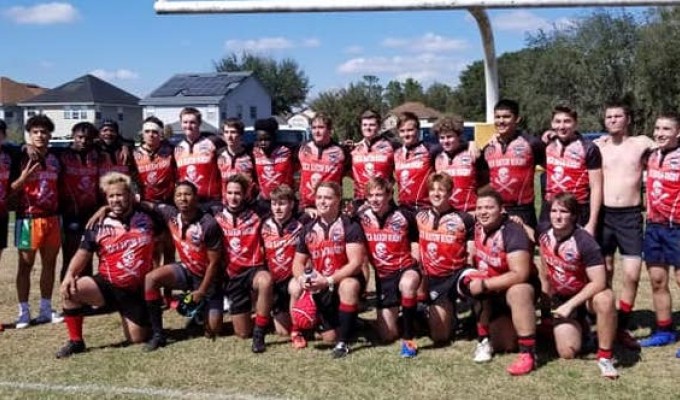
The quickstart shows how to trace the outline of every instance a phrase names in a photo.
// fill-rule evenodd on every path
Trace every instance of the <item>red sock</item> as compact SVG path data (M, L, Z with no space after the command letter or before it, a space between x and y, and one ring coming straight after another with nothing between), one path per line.
M478 339L482 339L488 337L489 335L489 327L487 324L477 323L477 329Z
M619 311L623 312L624 313L628 313L632 312L633 306L633 305L626 302L622 300L620 300L619 303Z
M613 353L611 349L605 349L599 348L597 352L597 358L611 359L613 354L611 353Z
M339 306L339 311L341 312L352 313L356 313L358 310L358 305L351 305L341 302Z
M665 320L657 320L657 327L659 331L670 331L671 329L672 323L672 319L669 319Z
M64 318L65 325L66 325L70 341L83 341L82 335L83 327L83 323L84 317L81 315L65 315Z
M269 324L270 318L269 316L264 316L257 314L256 313L255 320L255 325L258 327L262 328L266 328Z
M161 300L162 298L161 294L159 289L154 289L150 290L146 290L144 293L144 299L147 301L152 301Z
M420 302L427 302L428 298L428 295L425 293L421 293L417 294L417 301Z
M402 297L401 300L401 306L405 308L412 307L416 307L418 302L417 298L409 297Z

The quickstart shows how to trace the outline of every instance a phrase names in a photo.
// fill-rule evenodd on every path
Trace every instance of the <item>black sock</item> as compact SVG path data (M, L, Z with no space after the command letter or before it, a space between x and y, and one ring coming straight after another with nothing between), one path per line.
M153 335L162 335L163 333L162 303L161 299L155 300L147 301L147 308L148 312Z
M354 332L357 314L356 312L351 312L339 311L338 315L339 319L339 341L347 343L351 339Z
M410 340L414 338L414 322L416 318L417 314L417 307L402 307L402 311L403 339Z

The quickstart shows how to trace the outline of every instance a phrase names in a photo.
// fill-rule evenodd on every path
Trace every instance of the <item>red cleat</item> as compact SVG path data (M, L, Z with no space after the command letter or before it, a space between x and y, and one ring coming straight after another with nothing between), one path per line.
M534 370L535 364L535 358L533 354L529 353L520 353L514 362L507 367L507 372L511 375L516 376L525 375L529 373Z

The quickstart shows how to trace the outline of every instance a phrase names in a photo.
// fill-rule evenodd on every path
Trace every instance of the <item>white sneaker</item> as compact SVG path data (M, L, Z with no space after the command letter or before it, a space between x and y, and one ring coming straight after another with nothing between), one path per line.
M15 325L16 330L17 329L24 329L28 327L30 325L31 321L30 312L26 312L24 313L20 313Z
M477 343L474 353L474 359L473 357L474 362L478 363L482 363L491 361L493 354L493 350L488 338L486 338Z
M601 376L605 378L613 379L617 379L619 376L618 372L615 367L612 359L602 358L597 359L597 364L601 372Z
M39 315L33 322L36 324L43 324L50 323L55 324L63 322L64 319L62 315L53 310L41 310Z
M230 311L231 301L225 296L223 300L223 312L225 313L229 313Z

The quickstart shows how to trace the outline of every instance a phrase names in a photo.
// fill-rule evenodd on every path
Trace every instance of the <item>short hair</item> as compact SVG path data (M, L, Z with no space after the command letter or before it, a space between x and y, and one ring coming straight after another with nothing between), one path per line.
M5 133L7 129L7 126L6 122L2 119L0 119L0 132L1 132Z
M387 193L393 193L392 183L388 180L382 177L373 177L368 180L365 187L365 192L367 196L372 190L377 189L383 190Z
M447 192L451 192L453 188L453 184L452 179L450 175L444 172L436 172L429 175L427 179L427 186L428 190L432 190L435 183L439 184L443 186Z
M99 132L95 125L89 122L80 122L72 126L71 132L73 136L74 135L79 132L84 134L88 140L94 140L98 136Z
M144 119L143 123L150 122L156 124L163 130L164 130L164 125L163 121L159 118L155 116L152 115Z
M492 188L488 186L481 188L477 193L477 197L478 199L483 198L490 198L494 200L497 204L498 206L502 206L503 204L503 199L500 193Z
M632 107L631 109L630 105L622 101L617 100L613 100L605 103L603 110L605 111L609 109L613 109L618 108L623 110L624 111L624 115L629 118L632 122L633 118Z
M256 120L254 126L255 131L262 131L266 132L272 136L276 134L279 128L279 125L275 118L269 117L270 118Z
M380 114L372 110L369 109L365 111L360 115L360 120L369 119L374 119L379 123L381 122L381 118Z
M333 128L333 123L332 119L328 114L322 113L321 112L317 114L312 118L312 123L315 121L321 121L326 127L329 130Z
M270 194L270 198L271 202L277 201L281 201L286 200L290 202L295 202L295 193L289 185L285 184L281 184L272 190Z
M514 116L519 116L519 104L517 101L509 99L501 99L496 103L494 107L494 111L502 110L506 110L511 112Z
M578 121L578 115L577 111L570 107L565 105L559 105L554 107L552 113L551 118L553 118L558 114L566 114L570 116L574 121Z
M251 183L251 180L245 175L240 173L236 173L238 174L230 175L226 182L228 186L229 183L236 183L241 186L244 195L245 195Z
M110 128L117 133L119 133L119 127L118 123L114 120L109 118L106 118L101 121L99 128L100 131L104 129L105 127L109 127Z
M48 116L41 114L37 114L27 120L25 127L26 131L29 132L36 127L41 127L46 129L50 133L54 132L55 127L53 122Z
M680 126L680 114L674 111L665 111L657 115L656 120L661 119L666 119L674 121L677 126Z
M576 221L579 211L579 205L577 200L574 194L567 192L559 192L553 199L551 203L550 208L556 203L559 203L565 207L572 217L573 220Z
M314 193L317 194L319 189L323 188L327 188L331 189L338 198L342 198L342 189L340 185L338 183L329 181L321 181L316 187Z
M198 189L196 185L192 182L188 180L181 180L175 183L175 191L180 187L184 186L189 188L194 195L198 195Z
M196 116L199 126L202 122L202 117L201 113L197 108L193 107L186 107L181 110L181 111L179 115L180 119L180 123L182 118L185 115L192 115Z
M239 135L243 135L245 129L245 125L244 124L240 119L231 117L223 121L222 126L222 130L226 127L233 128L237 131Z
M464 121L462 117L458 115L452 114L446 114L436 121L432 129L435 135L439 136L444 133L452 132L457 135L462 135L464 131Z
M406 111L399 114L397 120L397 128L399 128L409 121L411 121L415 122L415 126L417 130L418 129L420 128L420 121L417 115L414 113Z
M131 179L128 175L118 172L112 171L114 172L109 172L102 176L99 181L99 186L102 191L106 192L111 186L119 184L123 184L128 192L132 193Z

